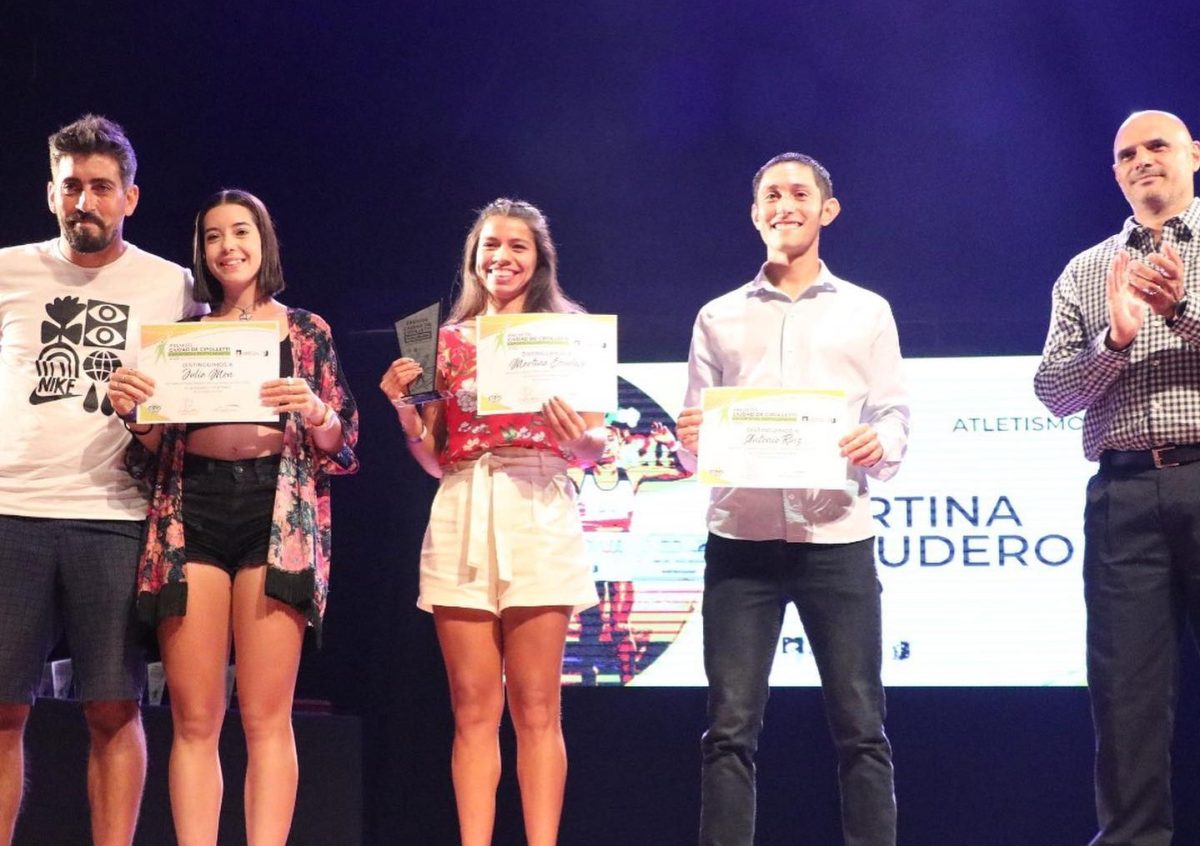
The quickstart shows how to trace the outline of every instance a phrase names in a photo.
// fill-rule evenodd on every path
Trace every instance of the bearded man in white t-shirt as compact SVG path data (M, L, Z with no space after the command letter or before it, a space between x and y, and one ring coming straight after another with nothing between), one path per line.
M107 399L106 380L121 363L133 364L129 330L134 323L171 322L196 310L187 269L140 250L123 239L123 222L137 208L136 156L120 125L89 114L53 134L49 140L51 176L46 199L61 229L58 239L0 250L0 417L6 424L0 443L0 844L11 844L24 783L23 734L45 662L61 631L72 653L75 694L82 702L91 740L87 771L93 842L98 845L132 843L145 776L146 752L138 705L144 683L144 664L133 622L137 558L147 503L122 464L129 435Z

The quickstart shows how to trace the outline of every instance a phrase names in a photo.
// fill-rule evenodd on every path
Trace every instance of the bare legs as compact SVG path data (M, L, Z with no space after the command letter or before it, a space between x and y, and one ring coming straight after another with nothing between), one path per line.
M248 751L245 797L247 843L254 846L285 843L291 821L297 781L296 755L291 726L291 708L305 621L296 611L264 595L265 566L241 569L231 587L229 576L220 567L188 563L188 614L163 622L159 635L170 694L174 732L169 769L169 792L179 846L209 846L216 843L223 784L217 745L225 712L225 674L231 638L236 642L239 700Z
M291 715L305 624L303 617L294 609L264 595L265 566L240 571L233 588L233 628L236 650L238 699L248 751L248 763L244 792L247 846L285 846L293 817L298 779L298 767Z
M567 769L567 758L561 727L561 677L564 645L569 614L569 608L514 608L502 612L502 623L504 635L506 677L509 695L509 705L517 740L517 769L528 846L553 846L557 840Z
M218 567L187 563L188 607L185 616L169 618L159 625L158 636L167 679L172 716L173 736L169 762L169 793L176 835L180 846L216 843L223 784L217 746L225 709L225 669L229 656L231 594L229 577Z
M498 730L504 704L501 655L502 651L500 621L489 612L469 609L435 607L434 614L438 637L447 670L455 727L452 755L452 775L463 846L490 846L494 821L495 795L500 773Z
M87 777L93 843L97 846L128 846L132 841L136 826L146 771L146 749L138 705L132 701L88 701L83 706L90 737ZM23 733L31 708L27 705L2 704L0 708L0 844L11 844L24 786Z
M500 760L497 732L504 705L504 685L507 680L509 706L517 738L517 769L528 846L553 846L557 839L567 767L560 717L560 680L569 607L537 607L505 609L500 619L485 611L437 606L433 612L448 675L455 722L452 771L463 846L486 846L491 843Z
M94 846L128 846L133 840L145 779L147 754L139 707L135 701L85 701L83 708L90 735L87 780L93 842Z
M30 706L26 705L5 703L0 705L0 844L10 846L22 798L24 785L24 764L23 733L30 711Z

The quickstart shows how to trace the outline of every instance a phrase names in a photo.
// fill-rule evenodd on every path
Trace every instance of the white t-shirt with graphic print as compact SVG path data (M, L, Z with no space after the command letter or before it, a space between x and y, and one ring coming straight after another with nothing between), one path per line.
M145 252L130 244L118 260L98 268L82 268L63 258L56 240L0 249L0 422L0 514L33 517L99 519L144 519L147 504L124 467L123 455L130 438L107 400L106 383L113 371L124 363L134 364L135 352L129 333L131 324L169 323L205 308L192 300L192 276L185 268Z

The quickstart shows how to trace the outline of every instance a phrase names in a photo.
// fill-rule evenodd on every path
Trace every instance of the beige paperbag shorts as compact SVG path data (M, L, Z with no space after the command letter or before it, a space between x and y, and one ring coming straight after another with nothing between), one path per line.
M598 600L588 560L573 482L567 477L567 462L554 452L521 448L504 448L487 453L479 459L447 466L432 506L421 554L419 607L427 611L442 606L487 610L497 615L506 607L571 606L572 614L597 604Z

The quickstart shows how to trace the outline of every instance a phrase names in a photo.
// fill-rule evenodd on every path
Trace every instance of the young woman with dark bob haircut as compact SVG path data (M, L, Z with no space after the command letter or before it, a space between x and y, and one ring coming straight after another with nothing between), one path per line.
M330 554L330 476L356 472L357 410L337 359L329 326L316 314L282 305L273 295L285 289L274 226L262 201L242 190L224 190L209 199L196 216L194 242L195 296L213 309L202 321L275 321L279 327L281 377L264 382L259 393L263 404L280 412L275 423L127 425L134 438L126 462L152 488L147 537L140 563L139 613L157 629L169 690L174 733L169 766L169 790L177 840L183 846L216 844L223 787L217 742L225 713L225 673L232 643L235 651L237 696L248 752L245 793L246 842L254 846L284 845L293 815L298 774L291 710L305 626L320 629L328 589ZM135 369L122 367L111 377L108 394L116 412L126 419L155 393L152 379Z
M438 385L450 398L417 409L402 403L422 368L410 358L396 360L385 374L380 387L395 405L412 456L440 482L422 549L418 607L432 612L448 675L455 726L452 774L463 846L491 844L500 767L498 731L506 697L517 739L517 772L528 846L551 846L557 839L567 767L560 717L560 683L566 630L571 614L597 603L572 484L565 472L570 460L593 461L603 452L602 414L578 413L559 398L548 398L538 414L476 415L475 317L483 314L582 311L558 287L556 253L544 215L529 203L499 198L481 211L465 242L459 295L439 336Z

